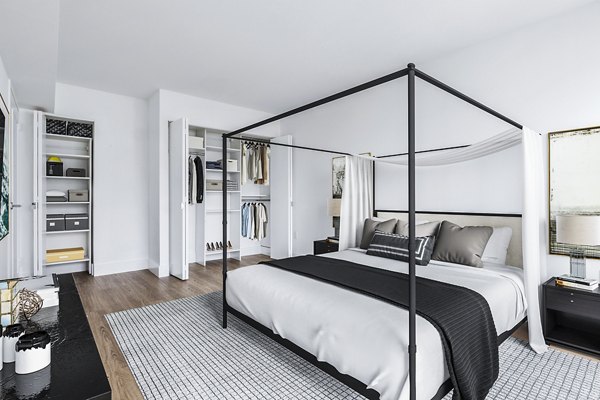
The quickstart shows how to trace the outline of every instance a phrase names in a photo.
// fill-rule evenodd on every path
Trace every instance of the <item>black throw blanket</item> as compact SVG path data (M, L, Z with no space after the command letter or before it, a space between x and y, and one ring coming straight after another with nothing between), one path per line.
M440 333L450 377L454 387L454 399L475 400L484 399L498 376L499 367L497 335L491 311L485 298L473 290L425 278L417 277L417 313L431 323ZM356 291L403 308L409 308L408 292L409 275L384 270L337 259L308 255L264 262L265 264Z

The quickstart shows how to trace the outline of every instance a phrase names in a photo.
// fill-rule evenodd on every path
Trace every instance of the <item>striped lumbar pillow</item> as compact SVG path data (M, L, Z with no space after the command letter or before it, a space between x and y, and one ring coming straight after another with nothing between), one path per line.
M409 261L409 254L408 250L409 244L409 237L397 234L376 231L366 253L366 254L381 257L395 259L407 262ZM416 248L415 253L417 265L426 265L430 262L434 247L435 240L434 236L416 237Z

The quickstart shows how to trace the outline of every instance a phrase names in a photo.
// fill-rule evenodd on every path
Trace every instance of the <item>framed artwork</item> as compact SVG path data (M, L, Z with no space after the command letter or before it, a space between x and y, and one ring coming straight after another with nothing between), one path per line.
M576 246L556 242L556 215L564 214L600 215L600 187L598 180L600 169L600 158L597 153L600 148L600 127L593 127L557 132L550 132L548 136L549 140L549 234L550 254L568 255ZM600 258L600 246L577 246L583 251L586 257L595 258Z
M10 170L9 172L10 159L9 148L10 150L8 132L9 126L8 115L8 111L1 96L0 97L0 240L4 239L9 234L9 191L10 187L9 182Z
M332 158L332 197L335 199L341 199L343 190L344 183L345 169L345 156L341 156Z

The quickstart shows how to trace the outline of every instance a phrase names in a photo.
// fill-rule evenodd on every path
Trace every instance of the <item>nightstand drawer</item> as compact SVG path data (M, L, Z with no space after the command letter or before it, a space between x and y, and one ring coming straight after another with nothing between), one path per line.
M583 316L600 319L600 299L577 292L566 289L551 289L546 291L546 308L570 313Z
M320 240L314 242L314 250L313 254L316 255L328 253L333 252L337 252L339 248L339 244L338 243L330 242L326 240Z

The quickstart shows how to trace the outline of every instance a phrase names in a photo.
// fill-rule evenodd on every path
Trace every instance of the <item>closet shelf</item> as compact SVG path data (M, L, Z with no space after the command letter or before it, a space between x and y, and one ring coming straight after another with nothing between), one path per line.
M59 234L76 233L81 233L90 232L89 228L85 230L73 230L55 231L46 231L45 233L49 235Z
M206 210L206 213L222 213L222 210L220 209L215 209L211 210ZM242 210L236 209L228 209L227 212L232 213L238 213Z
M88 205L91 203L89 202L70 202L66 201L68 202L46 202L43 204L50 205Z
M57 153L44 153L45 156L56 156L62 158L82 159L90 159L90 156L88 155L77 155L73 154Z
M88 262L91 260L88 258L83 258L85 259L75 260L63 261L48 263L44 263L44 266L49 266L60 265L78 263Z
M207 193L222 193L222 190L206 190ZM238 191L227 191L227 193L240 193L239 189Z
M215 150L222 151L223 148L219 146L206 146L206 150ZM230 152L239 152L242 150L233 148L231 148L226 149Z
M205 251L206 255L213 255L222 254L222 250L217 250L213 251ZM236 253L242 251L239 249L229 249L228 248L227 253Z
M207 168L206 171L209 172L217 172L222 173L223 170L221 169L211 169ZM240 171L229 171L229 170L226 172L231 173L240 173Z
M67 141L86 142L91 142L92 138L79 137L73 136L63 135L51 134L45 133L44 136L48 139Z
M46 176L47 179L56 179L75 180L90 180L90 177L79 177L61 176Z

